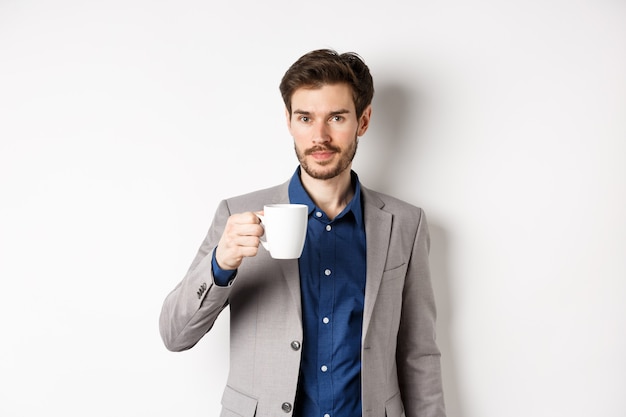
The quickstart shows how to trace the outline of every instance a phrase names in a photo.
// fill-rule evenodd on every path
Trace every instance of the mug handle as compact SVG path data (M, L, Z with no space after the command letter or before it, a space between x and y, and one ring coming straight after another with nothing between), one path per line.
M262 215L256 212L253 212L253 214L259 218L261 226L265 229L265 227L263 223L264 219L264 215ZM267 241L260 238L260 241L265 250L269 251L269 244Z

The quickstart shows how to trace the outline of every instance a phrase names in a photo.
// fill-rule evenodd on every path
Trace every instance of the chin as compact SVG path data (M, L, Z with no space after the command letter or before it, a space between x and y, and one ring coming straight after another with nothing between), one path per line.
M311 177L315 179L322 180L327 180L335 178L341 175L348 167L340 168L336 166L330 167L323 167L320 169L311 168L311 167L307 165L303 165L302 167L305 172Z

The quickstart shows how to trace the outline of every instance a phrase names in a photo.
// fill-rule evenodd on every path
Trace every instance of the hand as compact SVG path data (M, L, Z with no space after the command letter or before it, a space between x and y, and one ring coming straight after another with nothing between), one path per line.
M245 212L230 216L226 224L224 232L218 244L216 255L216 261L221 268L227 270L233 270L238 268L242 262L244 257L251 257L256 256L260 242L260 238L264 232L259 219L253 212Z

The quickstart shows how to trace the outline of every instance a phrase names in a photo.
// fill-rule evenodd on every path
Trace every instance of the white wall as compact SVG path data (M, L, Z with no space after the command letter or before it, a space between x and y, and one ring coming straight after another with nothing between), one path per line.
M0 0L0 414L4 416L217 416L227 367L227 316L220 318L214 332L186 353L167 353L159 338L157 321L162 300L186 272L220 199L287 180L296 166L277 87L284 70L303 53L323 46L359 52L372 69L377 89L372 130L363 138L355 166L365 184L424 207L432 225L432 267L440 315L439 328L448 409L451 417L626 416L626 148L626 3L618 0L429 2L425 1L262 2L158 1Z

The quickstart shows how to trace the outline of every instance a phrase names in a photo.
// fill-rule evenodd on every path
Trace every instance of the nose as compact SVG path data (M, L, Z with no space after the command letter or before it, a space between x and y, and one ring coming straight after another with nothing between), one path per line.
M325 143L330 141L330 133L327 124L323 121L319 121L314 124L313 132L312 130L313 137L312 138L314 143Z

